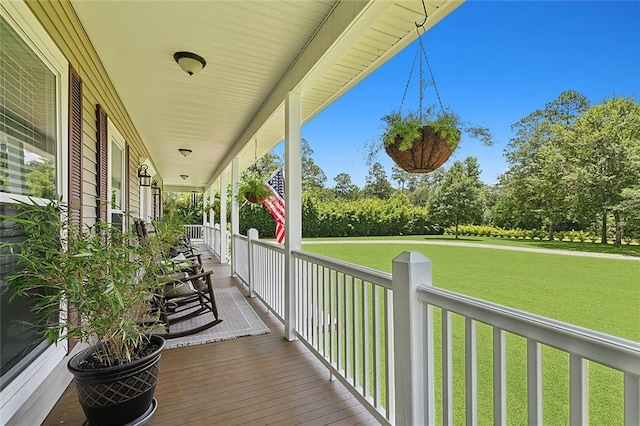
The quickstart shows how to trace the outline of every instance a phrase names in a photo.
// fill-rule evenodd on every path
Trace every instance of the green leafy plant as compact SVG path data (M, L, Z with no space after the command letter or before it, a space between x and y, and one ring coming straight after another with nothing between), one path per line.
M412 147L415 140L421 137L421 129L425 126L430 126L446 141L453 152L460 142L461 133L465 133L488 146L494 142L491 132L486 127L474 125L461 120L458 114L448 110L442 112L438 114L433 114L433 108L428 108L426 112L422 114L415 111L410 111L405 114L394 112L383 117L384 124L382 138L383 146L388 146L394 144L398 138L401 140L398 146L399 150L406 150Z
M366 144L365 157L368 165L374 164L380 150L384 149L402 169L414 173L423 173L435 170L443 164L456 149L460 141L462 132L488 146L493 145L493 137L488 128L472 124L461 120L458 114L446 109L435 114L433 105L422 112L412 111L405 113L397 111L384 116L383 120L382 134L379 139L371 143ZM411 149L415 152L403 154Z
M265 187L264 181L260 179L257 175L249 174L244 176L242 181L238 190L238 194L246 198L250 202L255 203L259 203L270 195L270 193Z
M150 332L159 327L149 311L149 303L158 288L157 277L161 268L159 260L164 247L153 235L144 243L140 243L134 234L115 230L103 221L82 230L68 223L68 210L59 200L46 204L18 202L17 214L2 216L2 220L23 238L18 242L7 242L0 244L4 256L14 256L18 266L6 276L11 297L31 297L37 300L35 308L41 322L43 338L53 343L69 338L87 343L94 349L97 368L124 364L143 356Z
M433 120L428 120L423 118L416 112L411 111L406 114L398 112L394 112L383 117L382 119L385 124L382 139L384 146L394 145L398 139L400 141L398 147L402 152L412 147L415 140L421 137L421 129L425 126L430 126L447 141L451 150L455 151L460 139L460 132L457 128L458 119L455 115L448 113L440 115Z

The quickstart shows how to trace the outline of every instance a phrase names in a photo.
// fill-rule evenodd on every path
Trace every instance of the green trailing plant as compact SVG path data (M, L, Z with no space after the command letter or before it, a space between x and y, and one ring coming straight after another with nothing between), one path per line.
M428 108L421 114L417 111L410 111L406 113L396 111L382 117L383 126L382 134L379 140L367 145L366 156L368 164L372 164L381 149L398 143L397 147L401 151L406 151L413 147L415 141L422 137L422 128L426 126L430 127L447 142L452 153L458 146L463 133L477 140L489 147L494 143L493 136L488 128L463 121L458 114L447 109L435 114L433 106Z
M491 146L493 143L493 136L488 128L463 121L458 114L449 110L445 110L438 114L433 114L433 106L423 114L413 111L403 114L397 111L382 118L385 124L382 140L385 145L393 144L397 135L402 137L402 141L398 147L402 150L408 149L413 145L413 141L420 136L420 129L425 126L431 126L448 144L453 152L457 147L462 133L466 134L472 138L478 140L486 146Z
M256 175L252 174L247 174L243 179L239 187L238 192L239 195L244 197L250 202L255 203L259 203L270 195L270 193L265 187L265 182Z
M134 234L115 230L103 221L82 230L66 222L68 210L59 200L44 205L25 202L17 202L17 214L2 216L2 221L22 237L19 242L7 242L0 244L2 255L15 257L17 267L5 277L12 297L31 297L38 301L34 307L39 318L43 338L52 343L67 339L75 339L87 343L95 350L95 368L125 364L144 355L149 334L159 327L149 313L149 302L157 290L162 244L152 236L144 243L140 243ZM76 314L68 315L67 307Z
M443 113L434 118L422 117L417 112L411 111L406 114L398 112L394 112L383 117L384 127L382 138L384 146L393 145L399 138L400 142L398 147L401 151L405 151L411 148L415 140L421 137L421 129L425 126L431 126L442 138L446 140L452 152L456 149L460 140L460 121L457 115L450 112Z
M212 210L216 213L220 213L220 197L218 193L215 193L210 201L203 206L203 213L205 214L209 214L210 210Z

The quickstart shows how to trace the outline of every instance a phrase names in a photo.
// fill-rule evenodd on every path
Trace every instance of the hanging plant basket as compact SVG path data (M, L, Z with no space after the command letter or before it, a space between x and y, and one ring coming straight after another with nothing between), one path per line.
M402 137L398 135L395 139L395 143L385 146L385 151L400 168L410 173L428 173L437 169L445 163L453 153L449 142L430 126L423 126L420 131L421 137L416 138L411 147L403 151L399 147L402 142Z
M270 196L270 192L265 188L264 180L256 176L250 176L245 178L241 184L238 193L243 196L249 202L255 204L261 204L263 200L264 200Z
M250 192L246 192L244 195L245 199L249 202L255 204L261 204L263 200L267 198L267 197L260 194L258 194Z

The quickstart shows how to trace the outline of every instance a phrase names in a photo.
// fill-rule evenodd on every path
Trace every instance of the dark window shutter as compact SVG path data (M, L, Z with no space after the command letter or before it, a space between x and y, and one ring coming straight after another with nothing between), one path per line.
M69 219L71 223L81 229L83 217L82 214L83 208L82 204L83 192L83 141L82 137L83 133L82 128L83 124L82 89L82 80L76 71L70 65L69 70L69 110L68 139L68 148L69 162L68 166L69 186ZM77 313L73 306L69 306L68 316L70 321L74 322L78 322ZM69 339L67 347L69 354L78 342L78 339Z
M74 69L70 66L69 71L69 142L68 148L69 152L69 214L71 222L81 228L82 220L83 172L83 155L82 151L83 145L82 134L83 115L82 100L82 80Z
M97 132L97 161L96 168L97 198L96 210L97 220L107 221L107 205L109 198L107 193L108 185L108 138L107 115L104 109L98 104L96 108Z

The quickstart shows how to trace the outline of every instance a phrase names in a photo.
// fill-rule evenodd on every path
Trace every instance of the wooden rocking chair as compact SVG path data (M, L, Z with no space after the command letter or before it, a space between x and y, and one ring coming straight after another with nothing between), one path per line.
M162 336L169 339L194 334L210 328L222 322L219 316L213 289L212 277L213 271L200 272L200 268L186 272L182 272L168 277L162 277L164 285L164 291L157 296L154 304L159 313L159 318L167 334ZM183 322L193 320L191 325Z

